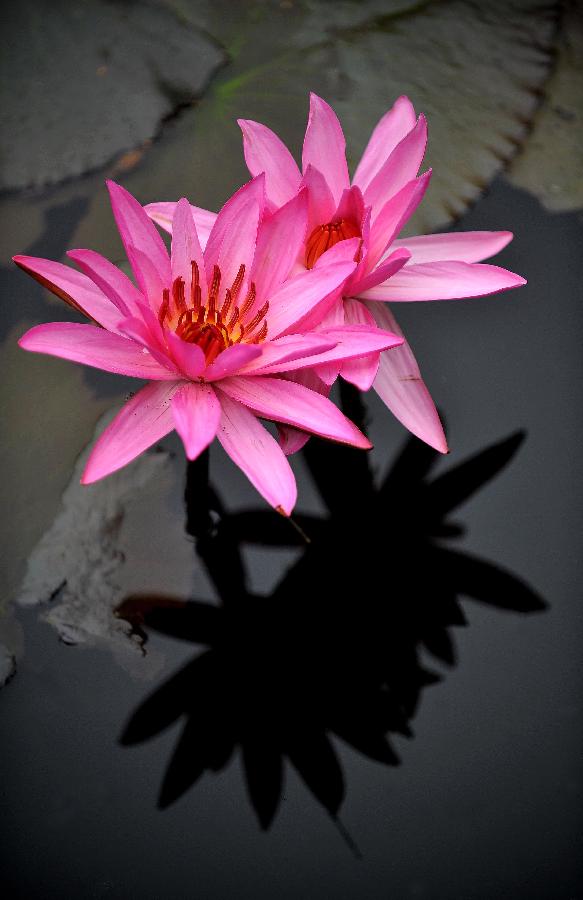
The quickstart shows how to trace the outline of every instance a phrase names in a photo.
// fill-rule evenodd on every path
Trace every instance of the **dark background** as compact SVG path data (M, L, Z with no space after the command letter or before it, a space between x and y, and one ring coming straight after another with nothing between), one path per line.
M129 897L546 898L581 897L581 599L582 291L580 6L535 3L195 3L171 3L23 3L3 6L5 51L2 240L3 599L0 637L4 673L17 669L0 694L2 801L1 878L9 897ZM299 485L298 520L314 540L308 549L270 513L217 446L210 453L218 533L195 549L199 526L184 534L184 458L175 436L163 443L175 455L142 488L115 481L110 499L124 520L120 530L84 531L83 510L59 532L53 525L79 453L90 442L98 416L134 389L130 381L22 353L14 343L29 324L72 316L8 262L16 252L62 259L68 247L87 246L122 257L102 182L112 175L145 202L186 196L215 210L245 178L235 117L264 120L299 152L310 88L332 102L345 124L351 162L357 160L373 125L397 95L406 92L428 115L435 180L415 229L512 229L516 239L495 261L527 277L526 288L491 298L399 307L400 320L447 424L452 454L436 461L410 443L384 493L379 489L408 438L372 393L365 400L376 496L360 460L335 447L294 459ZM150 741L141 741L153 720L123 731L144 699L205 651L211 654L209 674L163 693L160 716L180 719ZM127 596L148 593L199 602L185 609L134 604L131 622L148 634L144 657L111 609ZM111 577L86 578L88 553L114 560ZM26 560L45 533L52 552L26 572ZM171 765L173 751L186 722L185 754ZM240 559L245 560L248 593L237 587ZM435 685L422 682L427 671L442 677ZM286 773L279 791L277 759Z

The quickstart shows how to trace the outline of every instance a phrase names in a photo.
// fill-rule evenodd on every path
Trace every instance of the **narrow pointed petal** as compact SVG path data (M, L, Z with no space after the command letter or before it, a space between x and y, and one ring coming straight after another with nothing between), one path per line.
M342 377L354 385L362 391L368 391L376 378L379 366L379 353L373 353L346 361L342 364L341 373ZM345 299L344 304L346 325L362 325L374 328L376 324L375 319L363 303L353 299Z
M177 204L173 201L165 201L147 204L144 208L149 217L164 230L168 233L172 235L172 226L175 208ZM191 205L190 208L202 249L204 250L209 236L217 217L217 213Z
M338 408L325 397L299 384L281 378L240 376L222 381L220 388L234 400L247 406L258 415L274 421L281 422L324 437L364 449L369 449L371 445L367 438L359 430Z
M357 185L364 191L400 141L415 127L416 117L412 102L405 96L400 96L393 106L380 120L375 128L354 174L353 183Z
M171 404L172 396L180 382L168 383L152 382L143 388L128 401L98 439L89 457L81 480L82 484L90 484L123 467L174 429L174 422Z
M286 456L299 452L312 437L311 433L300 430L290 426L278 423L277 428L279 444ZM319 378L314 370L307 369L300 372L290 374L285 377L289 380L294 381L320 394L325 397L329 396L330 390L328 386Z
M120 317L120 311L87 276L73 268L57 262L29 256L20 255L12 257L14 262L43 286L76 310L110 331L116 332Z
M278 438L279 444L286 456L292 455L303 448L312 435L310 432L306 432L291 426L285 425L281 423L277 423ZM327 397L330 391L329 387L319 379L314 370L310 369L306 369L300 372L290 373L286 375L286 379L292 381L296 381L300 384Z
M364 202L362 193L359 187L354 186L343 191L340 201L334 215L334 220L343 219L348 219L360 228L364 214Z
M204 352L195 344L184 341L173 332L166 329L165 338L170 352L178 367L185 376L189 379L198 379L202 374L206 367L206 363Z
M143 302L144 297L127 276L116 266L100 254L94 251L86 249L74 249L66 253L97 286L114 305L119 309L123 316L130 316L136 314L139 303Z
M375 267L388 248L396 237L420 204L429 185L433 170L430 169L421 176L410 181L393 197L382 207L371 226L368 248L367 264L369 269Z
M267 127L251 120L238 119L238 123L243 133L244 153L247 166L252 176L256 176L264 172L266 180L265 184L267 198L277 209L288 202L298 190L301 179L301 173L289 150L277 135Z
M446 261L407 266L387 281L363 293L364 299L397 302L444 300L483 296L524 285L526 281L522 277L500 267L486 264L470 264L463 262L450 262Z
M448 449L446 438L435 405L423 380L410 345L405 341L401 346L381 353L379 371L373 386L379 396L401 423L412 433L440 452L447 453ZM380 304L370 304L369 309L380 327L403 335L389 308Z
M305 170L301 184L308 189L308 222L307 233L309 236L315 227L330 222L333 218L337 203L322 173L310 164Z
M305 359L298 363L299 367L291 375L293 381L302 378L300 382L309 387L312 386L304 379L310 377L313 373L318 383L324 386L327 392L325 396L329 395L331 386L335 383L340 373L342 362L336 359L330 362L318 364L313 370L304 367ZM342 328L346 323L343 297L339 297L320 322L316 322L318 333L325 330ZM310 328L311 324L309 318L303 322L303 328ZM349 242L340 242L337 246ZM326 253L332 253L335 247ZM353 239L354 243L359 239Z
M58 357L113 373L151 380L176 380L176 375L156 361L147 350L128 338L98 328L94 326L67 322L56 322L35 326L19 339L19 345L26 350Z
M294 475L285 456L277 442L249 409L232 399L221 390L216 389L221 405L221 417L217 434L217 438L229 456L244 473L262 496L277 510L286 515L290 515L297 498L297 489Z
M245 344L235 344L221 352L211 365L209 365L204 373L204 380L211 381L219 380L229 376L233 375L250 362L258 359L261 355L261 348L259 345Z
M468 263L478 263L499 253L513 238L513 233L508 231L490 232L464 232L431 234L401 239L394 241L391 249L401 247L411 251L411 265L447 260L452 261L462 261Z
M129 317L121 320L118 327L121 334L146 349L155 360L164 368L171 371L174 378L180 378L180 371L168 353L167 348L153 337L152 332L142 317Z
M213 388L207 385L190 383L178 389L172 396L172 410L175 427L183 442L188 459L192 460L198 457L203 450L210 445L217 433L221 414L221 406Z
M292 362L296 359L311 356L316 356L332 349L336 346L335 342L322 337L316 333L297 335L290 335L259 345L261 352L259 356L243 366L240 370L240 374L250 374L265 367L275 365L281 365Z
M326 180L337 205L344 189L350 186L345 149L345 138L337 116L329 105L315 94L310 93L310 110L303 148L302 159L303 172L310 164L320 171Z
M145 302L139 303L138 316L142 321L148 336L145 346L154 347L163 354L166 353L166 343L164 335L164 331L159 321L157 310L155 311ZM121 333L126 333L123 323L119 325Z
M242 292L249 283L249 276L255 253L259 223L263 213L265 198L265 176L261 174L239 189L220 210L210 235L204 254L208 283L212 280L214 264L218 265L222 276L221 285L222 289L230 287L236 276L240 265L246 265L246 274Z
M317 376L328 389L329 390L339 377L343 362L338 360L336 361L316 365L313 370ZM303 371L299 367L302 361L298 361L298 369L294 371Z
M400 271L410 259L409 251L403 248L395 250L383 263L358 282L352 279L351 290L355 295L359 295L373 287L386 281Z
M323 268L334 263L341 262L354 262L360 247L361 239L356 237L340 241L327 250L319 257L314 266L314 269Z
M302 190L268 219L262 223L259 229L256 252L250 280L256 285L257 295L257 303L261 304L275 292L289 275L301 251L306 235L308 198L306 190Z
M186 292L186 302L190 303L190 287L192 279L192 262L195 262L198 268L202 296L206 297L207 287L204 259L195 224L192 217L188 201L184 197L176 205L173 222L171 253L171 270L172 284L178 277L184 281Z
M113 213L122 241L127 252L128 244L137 249L149 259L151 264L157 271L160 279L167 285L170 278L170 264L168 254L163 241L155 226L140 203L124 188L112 181L107 181ZM134 267L137 261L135 257L132 267L139 284L141 280L139 273Z
M420 115L416 125L397 145L383 165L371 181L364 192L364 199L367 206L371 206L373 211L373 220L388 200L396 194L410 181L416 177L424 155L427 141L427 127L425 117Z
M339 289L355 268L355 263L338 263L321 269L315 268L288 279L270 299L270 306L266 317L269 337L273 339L283 334L284 331L299 330L299 322L318 305L326 302L332 293ZM323 308L322 315L328 310Z
M164 289L170 286L170 267L167 280L162 279L159 271L145 253L129 244L126 247L126 253L133 270L141 292L147 300L150 307L156 315L162 302Z
M358 358L371 353L378 353L383 350L400 345L403 340L401 336L378 327L358 326L353 325L340 328L332 328L316 332L319 338L330 340L335 343L335 347L316 356L311 355L266 366L262 369L256 369L254 374L278 374L282 372L296 372L304 368L316 367L320 378L330 384L322 367L330 363L338 363L338 371L343 360Z
M309 432L306 432L288 425L277 424L278 441L279 445L286 456L290 456L300 451L306 444L312 436Z

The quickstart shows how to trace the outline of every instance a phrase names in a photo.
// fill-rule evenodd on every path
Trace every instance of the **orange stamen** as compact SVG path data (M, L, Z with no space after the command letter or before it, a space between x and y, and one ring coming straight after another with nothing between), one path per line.
M191 279L188 306L184 279L179 277L174 280L171 290L164 289L158 316L161 325L170 329L185 342L197 344L204 352L207 365L213 362L222 351L246 338L245 342L257 344L265 340L268 330L265 318L269 308L267 301L247 325L243 318L251 312L256 300L256 285L251 283L242 307L235 306L235 302L243 284L246 266L241 265L231 287L226 289L222 305L219 301L221 290L221 270L216 264L213 268L213 275L205 302L202 297L199 268L196 262L191 261ZM174 310L170 310L170 294L172 294ZM259 327L257 334L252 333Z
M313 268L315 264L321 255L340 241L355 237L360 237L360 230L351 220L341 219L334 222L318 226L313 230L308 239L306 245L305 265L309 269Z

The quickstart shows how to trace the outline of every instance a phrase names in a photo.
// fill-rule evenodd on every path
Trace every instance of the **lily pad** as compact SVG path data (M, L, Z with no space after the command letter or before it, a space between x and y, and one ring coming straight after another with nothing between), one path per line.
M121 152L129 150L156 136L164 119L199 96L225 56L214 42L182 21L166 7L146 3L111 3L95 0L71 3L66 0L24 0L16 4L4 4L1 19L4 43L0 73L0 100L2 111L0 190L53 183L99 167Z
M324 3L242 4L248 12L246 19L239 10L238 29L231 23L212 33L232 50L234 62L215 80L207 96L168 131L164 140L150 149L146 164L128 175L124 182L144 201L189 196L196 205L217 208L246 177L236 117L258 119L276 130L298 156L301 147L310 89L320 93L339 113L347 135L349 159L354 167L376 121L400 93L405 93L428 115L430 135L427 163L435 168L432 186L412 227L421 232L441 227L461 215L499 173L527 139L550 68L556 18L553 6L541 0L494 0L487 4L455 0L411 4L392 11L389 3L381 16L376 3L353 4L358 21L346 26L346 5ZM182 12L194 22L201 4L178 0ZM206 27L213 27L212 17L203 18ZM314 27L326 20L327 28Z
M0 506L4 512L0 534L3 562L3 599L13 597L21 577L27 555L50 522L58 505L60 496L68 481L77 456L91 435L97 418L108 404L95 396L88 386L82 369L60 360L48 360L38 355L24 353L16 343L30 322L14 327L0 351L0 363L5 374L0 383L0 405L6 426L0 448L0 468L5 475L0 486Z
M556 67L545 88L545 99L535 119L532 133L524 148L524 152L515 159L509 171L509 177L512 183L533 193L550 211L566 211L583 207L583 7L575 1L566 11L558 44Z
M92 440L76 463L55 518L30 554L17 602L21 606L43 608L42 616L67 644L99 644L110 649L121 664L138 674L153 674L162 663L159 654L150 655L147 665L142 664L141 640L127 621L116 616L115 610L128 594L152 591L170 592L187 598L191 590L195 563L191 545L183 535L182 461L176 466L170 454L155 449L143 454L129 466L92 485L80 485L80 478L92 445ZM102 416L94 433L97 437L110 421L114 410ZM154 573L149 563L154 555L163 562Z

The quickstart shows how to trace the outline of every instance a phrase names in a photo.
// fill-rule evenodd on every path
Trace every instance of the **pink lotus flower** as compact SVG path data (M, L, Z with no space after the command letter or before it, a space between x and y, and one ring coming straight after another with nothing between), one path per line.
M192 460L217 437L226 451L258 490L280 513L289 514L296 500L295 478L284 454L258 416L357 447L370 448L369 440L325 397L280 375L314 366L314 361L335 362L401 344L401 337L369 327L331 328L313 334L295 333L296 323L342 284L355 268L354 261L325 263L287 278L303 245L307 224L307 192L299 191L271 217L264 218L264 175L259 175L237 192L216 216L203 253L188 201L183 199L173 209L171 257L157 231L139 203L119 185L109 183L113 211L138 287L109 261L91 250L68 251L83 272L55 262L17 255L14 262L97 324L53 323L33 327L18 342L25 349L49 354L112 372L147 379L149 383L129 400L96 442L83 473L82 483L91 483L122 467L175 428Z
M511 232L474 232L431 235L400 239L398 235L423 198L431 176L431 169L418 177L428 135L424 116L417 117L407 97L400 97L375 128L350 184L346 159L344 135L335 113L323 100L312 93L302 156L302 173L283 142L265 125L241 119L246 162L253 176L265 172L269 214L276 211L300 190L308 188L309 204L307 236L298 260L307 270L325 260L357 259L357 263L320 325L366 324L401 333L389 307L376 301L404 302L476 297L523 285L526 280L498 266L479 264L502 249L512 238ZM316 369L329 385L338 373L364 391L373 386L388 407L409 430L441 452L447 452L446 439L432 399L424 383L411 348L406 341L391 353L374 354ZM150 216L168 229L174 204L158 203L147 208ZM211 227L214 214L193 207L193 217L206 232ZM325 310L322 305L302 325L314 328Z

